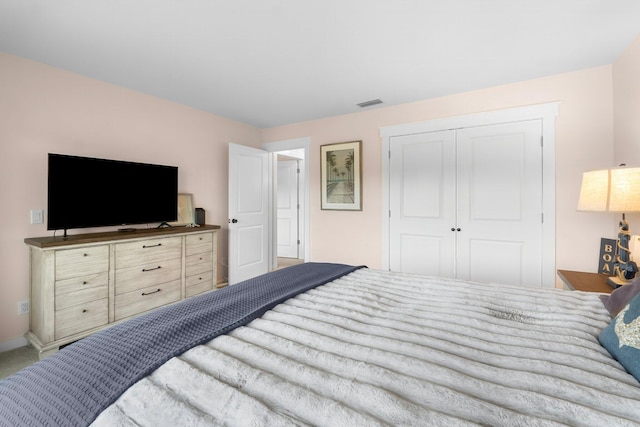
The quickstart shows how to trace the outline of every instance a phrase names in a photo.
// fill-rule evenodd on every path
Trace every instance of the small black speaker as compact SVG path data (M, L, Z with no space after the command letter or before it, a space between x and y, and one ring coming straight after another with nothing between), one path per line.
M195 223L198 225L204 225L206 224L205 215L205 210L202 208L195 208Z

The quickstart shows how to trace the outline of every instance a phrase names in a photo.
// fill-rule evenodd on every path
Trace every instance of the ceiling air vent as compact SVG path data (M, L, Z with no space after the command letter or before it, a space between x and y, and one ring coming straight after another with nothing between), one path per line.
M380 104L383 102L379 99L375 99L371 100L363 102L357 104L359 107L363 108L379 104Z

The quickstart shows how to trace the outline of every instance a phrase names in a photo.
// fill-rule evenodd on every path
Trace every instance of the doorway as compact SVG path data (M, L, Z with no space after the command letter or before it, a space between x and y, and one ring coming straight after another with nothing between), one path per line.
M309 240L309 163L310 137L294 139L263 144L263 148L270 153L272 177L271 204L272 221L270 221L271 263L271 270L303 262L310 261Z
M276 168L275 189L276 235L277 268L303 262L304 258L304 249L301 237L304 230L304 224L303 207L300 201L304 199L303 187L304 179L303 171L304 149L275 152L277 164Z

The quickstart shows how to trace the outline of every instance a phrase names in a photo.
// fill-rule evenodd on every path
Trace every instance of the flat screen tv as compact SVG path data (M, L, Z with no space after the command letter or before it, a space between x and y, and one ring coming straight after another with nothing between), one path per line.
M66 234L67 229L169 222L177 220L178 202L178 167L170 166L48 153L48 197L47 230L64 230Z

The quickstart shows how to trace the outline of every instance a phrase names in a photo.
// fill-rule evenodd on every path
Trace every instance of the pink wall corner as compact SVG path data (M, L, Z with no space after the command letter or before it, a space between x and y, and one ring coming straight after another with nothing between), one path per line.
M623 163L630 167L640 167L640 36L638 36L613 64L614 120L614 166ZM631 234L636 235L640 234L640 213L632 213L627 215Z
M613 65L614 87L614 113L615 139L614 156L615 164L625 163L630 166L640 167L640 35L622 54Z
M613 153L612 80L611 65L444 97L262 130L266 142L309 136L312 142L310 165L311 230L310 234L311 258L315 261L333 261L367 265L374 269L382 266L382 170L380 128L387 126L556 101L560 103L556 134L556 207L557 217L556 248L556 268L594 271L597 267L599 237L615 235L615 227L605 215L575 212L582 172L611 162ZM319 203L319 154L321 145L352 140L363 140L363 212L321 211Z
M47 184L47 153L52 152L174 165L179 167L179 191L193 194L195 206L205 208L208 223L223 226L219 242L220 266L226 265L228 142L260 147L262 133L255 127L226 119L163 100L10 55L0 53L0 173L0 273L0 342L18 338L28 330L28 316L17 316L17 302L29 297L29 261L28 248L23 242L25 237L52 235L44 225L30 225L29 214L30 209L45 209L46 220ZM226 272L220 267L219 279L223 279Z

